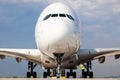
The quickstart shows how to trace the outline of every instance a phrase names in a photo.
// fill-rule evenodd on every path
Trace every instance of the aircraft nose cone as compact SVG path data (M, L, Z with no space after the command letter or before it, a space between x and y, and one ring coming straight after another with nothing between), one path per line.
M62 22L53 22L55 23L51 22L50 23L46 25L45 23L46 27L45 25L44 30L46 33L42 33L47 37L43 37L47 40L49 39L50 40L46 42L53 43L54 43L59 40L63 38L61 37L64 37L68 32L67 25ZM47 25L51 24L50 25L50 26Z

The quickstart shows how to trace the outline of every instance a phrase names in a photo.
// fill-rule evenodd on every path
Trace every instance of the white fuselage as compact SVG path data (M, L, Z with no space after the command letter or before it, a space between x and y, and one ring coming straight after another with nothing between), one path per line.
M66 57L76 53L80 47L80 30L79 21L76 14L73 10L72 8L67 5L60 3L55 3L51 5L44 9L44 10L41 14L36 25L35 35L36 41L37 46L40 51L45 54L53 58L54 58L54 57L53 53L57 53L58 54L63 53L64 55L64 57Z

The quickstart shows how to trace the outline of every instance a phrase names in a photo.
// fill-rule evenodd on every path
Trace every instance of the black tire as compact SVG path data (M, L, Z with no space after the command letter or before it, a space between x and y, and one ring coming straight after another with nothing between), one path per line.
M30 78L31 77L31 73L29 72L27 72L27 78Z
M89 78L93 78L93 72L90 72L89 74Z
M60 76L57 76L57 78L60 78Z
M87 72L84 72L82 76L82 78L87 78Z
M36 72L32 72L34 73L32 74L33 78L37 78L37 73Z
M76 72L73 72L73 78L76 78Z
M71 73L67 72L67 78L69 78L70 74Z
M43 75L44 78L47 78L47 72L44 72Z

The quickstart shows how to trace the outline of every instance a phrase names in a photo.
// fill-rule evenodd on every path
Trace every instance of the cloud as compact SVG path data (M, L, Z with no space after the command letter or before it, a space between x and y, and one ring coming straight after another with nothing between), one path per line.
M38 10L42 10L49 4L55 2L63 2L68 4L72 6L70 7L73 7L81 19L83 28L85 34L82 36L85 36L90 33L92 33L85 38L92 36L95 37L93 41L96 40L95 38L99 38L106 40L105 43L107 40L107 38L112 41L113 40L112 37L117 37L118 32L119 34L120 17L119 18L120 10L120 4L119 6L120 0L87 0L10 0L12 1L6 0L0 0L1 7L0 8L0 17L1 15L0 22L2 24L6 24L11 23L17 19L21 16L27 14L31 9L31 11L35 10L37 13L38 11L41 12ZM117 34L116 34L112 32L113 28L115 30ZM11 11L12 9L12 13ZM116 42L118 42L117 40ZM98 34L95 34L96 33ZM87 40L86 41L87 43Z
M6 23L10 23L12 22L20 16L28 13L26 12L32 10L39 11L37 10L42 10L49 4L55 2L62 2L66 3L70 5L78 12L79 16L81 19L84 30L86 33L87 34L89 33L87 32L91 32L92 33L90 34L95 36L94 32L95 33L104 33L102 34L101 34L101 38L103 38L104 34L111 35L113 35L113 33L107 33L106 30L114 29L118 32L119 29L118 28L114 28L116 27L119 27L120 23L120 16L119 18L120 10L120 4L119 6L120 0L89 0L10 0L12 1L6 0L0 0L0 4L2 4L0 8L0 17L1 15L0 23L4 23L3 20L4 20L6 25ZM117 25L115 27L114 27L114 25ZM12 9L12 14L11 12Z
M115 15L120 13L119 10L120 9L119 6L120 1L118 0L111 0L107 1L103 0L77 0L75 1L69 0L69 2L71 5L71 6L75 8L79 13L80 14L83 16L85 16L89 18L89 17L91 18L94 17L92 18L96 17L98 18L99 17L105 17L106 15L106 18L114 16L112 15L115 14Z
M97 0L93 2L91 1L91 5L88 5L87 6L85 5L83 6L83 9L80 10L84 10L82 11L83 12L82 15L86 16L86 17L90 17L91 19L92 17L94 18L97 17L97 18L104 17L104 18L112 17L114 13L116 14L119 14L119 12L116 11L115 9L114 9L115 7L112 6L119 5L118 0L115 0L115 1L112 0L106 1L104 0L104 1L103 0ZM115 10L114 12L113 10ZM115 2L115 1L117 1ZM116 12L116 13L115 13Z
M15 0L10 0L12 1L6 0L1 0L0 2L5 3L21 3L19 4L24 3L35 3L42 2L46 2L46 0L19 0L21 1Z
M115 4L117 5L113 5L113 9L112 9L114 13L120 13L120 4Z
M119 6L120 1L118 0L108 0L110 1L104 0L10 0L12 1L6 0L1 0L0 3L8 3L21 4L22 7L24 3L25 4L33 4L35 7L37 3L38 5L41 4L45 4L43 5L55 2L63 2L69 4L75 9L80 11L80 13L81 11L83 15L91 17L92 15L92 17L96 15L108 15L106 14L113 11L117 13L120 13L119 11L120 11L119 9L120 5ZM111 10L112 8L112 11ZM107 9L107 12L106 11Z

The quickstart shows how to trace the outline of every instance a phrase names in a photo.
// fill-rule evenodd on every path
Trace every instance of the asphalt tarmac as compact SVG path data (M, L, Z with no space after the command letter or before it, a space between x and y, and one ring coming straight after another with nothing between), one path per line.
M58 78L60 79L54 78L45 78L47 79L43 78L0 78L0 80L120 80L120 78L97 78L89 79L77 78L73 79L73 78L66 79L68 78Z

